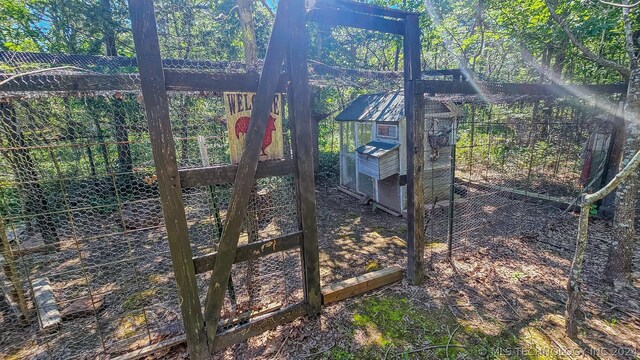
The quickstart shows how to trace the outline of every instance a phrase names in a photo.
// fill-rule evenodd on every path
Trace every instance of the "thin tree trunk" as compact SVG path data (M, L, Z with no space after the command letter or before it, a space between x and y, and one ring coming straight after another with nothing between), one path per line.
M131 154L129 144L129 139L125 113L124 99L122 93L116 93L111 101L112 107L111 107L113 116L115 137L117 143L118 161L118 171L124 173L131 173L133 168Z
M37 227L46 243L58 245L58 237L54 221L50 213L46 197L40 183L40 179L37 172L33 158L29 152L24 137L17 120L15 110L10 102L2 101L0 104L0 115L2 119L2 131L6 138L8 147L13 148L7 155L12 166L17 180L18 180L23 191L24 211L25 215L31 216L35 218Z
M573 260L567 285L568 297L565 316L565 325L567 336L573 338L577 338L577 317L580 305L582 290L581 292L582 271L588 240L588 222L591 205L603 198L617 188L625 186L627 182L637 180L637 169L640 164L640 152L636 152L628 162L626 166L603 188L592 194L584 194L581 196L580 205L581 210L579 222L576 249Z
M253 0L237 0L238 10L240 20L242 28L244 52L245 54L245 62L251 67L257 63L257 45L255 29L253 18L252 5Z
M100 0L100 6L102 11L103 17L103 41L105 45L106 53L107 56L118 56L116 45L115 33L113 29L112 23L113 21L110 0Z

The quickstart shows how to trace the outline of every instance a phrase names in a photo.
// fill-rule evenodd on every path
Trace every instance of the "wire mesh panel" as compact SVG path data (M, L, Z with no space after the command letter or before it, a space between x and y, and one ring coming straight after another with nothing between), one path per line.
M74 65L56 66L50 62L56 57L33 54L15 54L4 65L5 72L23 74L9 79L0 86L0 204L2 249L0 279L0 354L4 356L64 359L115 356L183 334L183 327L147 125L137 74L128 72L135 70L135 62L122 65L123 59L105 58L102 64L94 57L74 57L63 60ZM241 325L249 319L304 301L300 249L294 249L235 264L220 323L222 331ZM230 164L227 127L221 93L170 92L170 113L179 169ZM240 240L240 245L299 232L299 221L293 176L258 179L252 193ZM216 252L233 187L232 183L184 189L183 196L191 246L195 257ZM71 77L75 86L101 89L92 92L62 91ZM288 120L284 119L285 158L291 156ZM116 79L130 79L110 90L111 80L100 88L99 82L114 74ZM202 298L206 293L210 272L198 275ZM23 71L57 68L32 74Z
M452 234L454 255L456 248L473 246L476 242L502 236L526 236L533 229L543 227L547 218L570 207L577 195L585 188L593 189L600 186L607 163L612 129L610 125L594 116L586 106L563 100L545 100L504 104L466 104L465 109L465 118L458 122L455 165L453 230ZM539 213L538 223L531 223L523 219L531 219L532 213Z

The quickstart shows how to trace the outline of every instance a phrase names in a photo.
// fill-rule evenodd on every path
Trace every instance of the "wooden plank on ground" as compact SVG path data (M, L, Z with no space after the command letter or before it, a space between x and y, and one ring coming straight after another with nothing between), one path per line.
M393 266L365 274L326 286L322 287L322 299L324 305L335 302L364 293L391 283L401 280L403 276L403 269L397 266Z
M182 188L188 188L206 186L212 185L233 183L237 174L238 164L230 165L214 166L201 168L185 169L179 170L181 181ZM255 178L263 178L277 176L283 176L293 174L295 170L295 162L291 159L279 160L264 161L259 163L257 169Z
M41 330L46 331L56 330L60 325L62 321L61 317L49 279L45 277L41 278L33 279L32 285L33 293Z
M257 259L264 256L278 252L288 250L300 246L302 238L302 232L297 232L280 237L252 243L238 247L234 260L234 263ZM197 274L213 270L216 262L217 252L193 258L195 268Z

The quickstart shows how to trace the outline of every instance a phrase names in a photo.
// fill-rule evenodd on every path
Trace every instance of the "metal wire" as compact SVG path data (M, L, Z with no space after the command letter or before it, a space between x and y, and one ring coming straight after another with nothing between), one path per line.
M118 355L182 334L183 327L170 257L142 98L137 91L105 91L81 94L40 91L24 92L1 92L0 150L0 219L5 229L0 284L0 355L23 358L33 356L56 359L89 358ZM233 291L228 293L220 324L220 332L240 325L258 314L268 313L303 300L302 271L299 250L295 249L235 265L232 272ZM170 111L179 169L230 164L226 121L220 94L170 93ZM257 180L245 220L240 245L297 232L299 224L293 177L278 177ZM185 189L183 195L190 238L194 257L216 251L233 187L229 184ZM17 76L9 82L54 81L61 75L88 73L84 70L106 74L116 72L115 68L103 67L91 56L86 62L79 56L65 62L75 62L74 68L43 72L48 76ZM4 68L16 73L53 67L52 57L25 54L13 57ZM202 295L206 294L210 273L197 275ZM286 155L290 157L288 125L285 134ZM43 295L47 306L39 306Z

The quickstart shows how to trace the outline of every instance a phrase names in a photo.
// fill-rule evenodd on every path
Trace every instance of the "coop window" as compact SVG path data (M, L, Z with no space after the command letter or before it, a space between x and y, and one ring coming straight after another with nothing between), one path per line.
M377 137L382 138L398 139L398 126L396 125L382 124L378 124L377 127Z

